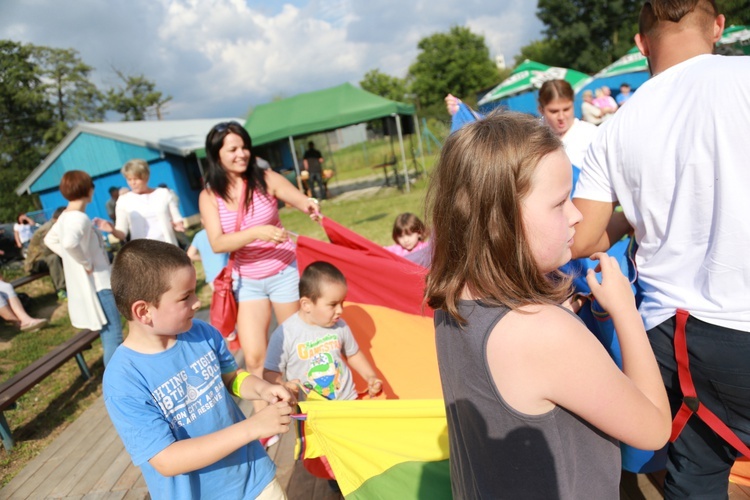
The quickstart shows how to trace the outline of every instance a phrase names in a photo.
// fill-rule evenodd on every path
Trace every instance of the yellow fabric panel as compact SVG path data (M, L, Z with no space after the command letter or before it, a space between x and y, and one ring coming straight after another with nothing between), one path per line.
M326 456L334 471L342 493L346 495L354 491L366 480L382 473L394 465L410 461L424 462L444 460L449 457L449 448L444 401L440 399L415 400L308 401L299 403L303 413L307 415L305 426L306 449L304 458L314 458L322 455Z
M379 306L346 302L342 317L350 327L359 345L360 349L375 367L378 375L384 383L383 391L387 399L427 399L442 398L442 393L437 362L433 319L406 313ZM366 384L357 374L353 372L355 384L359 392L366 392Z

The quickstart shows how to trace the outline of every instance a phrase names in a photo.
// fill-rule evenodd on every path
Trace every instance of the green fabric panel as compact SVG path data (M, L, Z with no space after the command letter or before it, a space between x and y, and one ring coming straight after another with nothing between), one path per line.
M414 106L389 100L346 83L339 86L294 96L280 101L257 106L245 123L245 127L251 135L254 145L262 145L292 136L301 136L331 130L396 114L403 115L414 115Z
M378 499L387 500L397 499L402 500L452 500L449 460L433 462L404 462L393 467L381 474L365 481L357 490L346 496L346 500L374 500Z

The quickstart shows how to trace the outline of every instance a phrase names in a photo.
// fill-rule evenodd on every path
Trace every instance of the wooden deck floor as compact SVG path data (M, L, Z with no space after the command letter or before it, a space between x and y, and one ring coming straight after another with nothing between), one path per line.
M52 498L97 500L150 499L148 491L139 469L132 464L107 415L103 399L99 400L89 408L38 456L27 465L0 493L0 499L43 499ZM290 500L339 500L343 498L329 488L327 481L315 478L308 473L299 462L293 461L294 434L290 431L279 442L267 450L277 466L277 477L285 489ZM663 498L658 477L625 473L621 485L621 500L657 500ZM750 500L750 488L730 485L729 498L733 500ZM247 414L251 407L250 403L243 402L242 408Z
M146 499L150 497L139 468L133 465L108 416L102 399L100 398L9 483L0 492L0 499L43 499L52 498L75 499ZM290 432L267 451L277 465L277 477L287 491L290 499L298 500L338 500L344 497L332 491L325 480L314 478L300 464L293 461L294 434Z

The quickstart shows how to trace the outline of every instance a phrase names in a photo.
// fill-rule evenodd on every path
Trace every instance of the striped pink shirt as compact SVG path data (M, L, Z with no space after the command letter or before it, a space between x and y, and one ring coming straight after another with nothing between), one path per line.
M293 240L289 239L282 244L277 245L273 243L260 240L253 241L235 252L234 271L244 278L260 279L275 275L296 259L296 247ZM273 225L283 230L278 214L277 201L275 197L263 195L256 189L253 194L252 208L248 207L240 227L241 230L260 225ZM236 224L237 211L228 210L222 198L217 197L220 222L224 234L234 232Z

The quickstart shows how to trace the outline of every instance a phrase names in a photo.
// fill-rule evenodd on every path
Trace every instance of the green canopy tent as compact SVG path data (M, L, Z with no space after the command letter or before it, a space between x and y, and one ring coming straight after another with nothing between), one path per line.
M636 46L634 46L623 56L594 75L594 79L616 76L629 73L633 73L643 71L648 71L648 63L646 57L642 55Z
M587 82L589 75L571 69L549 66L527 59L513 70L510 76L489 92L478 102L480 106L531 90L538 90L545 81L557 79L563 79L569 82L575 91Z
M288 138L293 157L296 172L299 178L300 169L293 141L294 137L333 130L347 126L386 117L394 117L400 146L407 192L410 186L403 139L401 116L412 116L421 151L421 137L416 119L414 106L390 100L365 91L348 83L326 89L297 95L283 100L257 106L244 124L253 139L253 144L261 145Z

